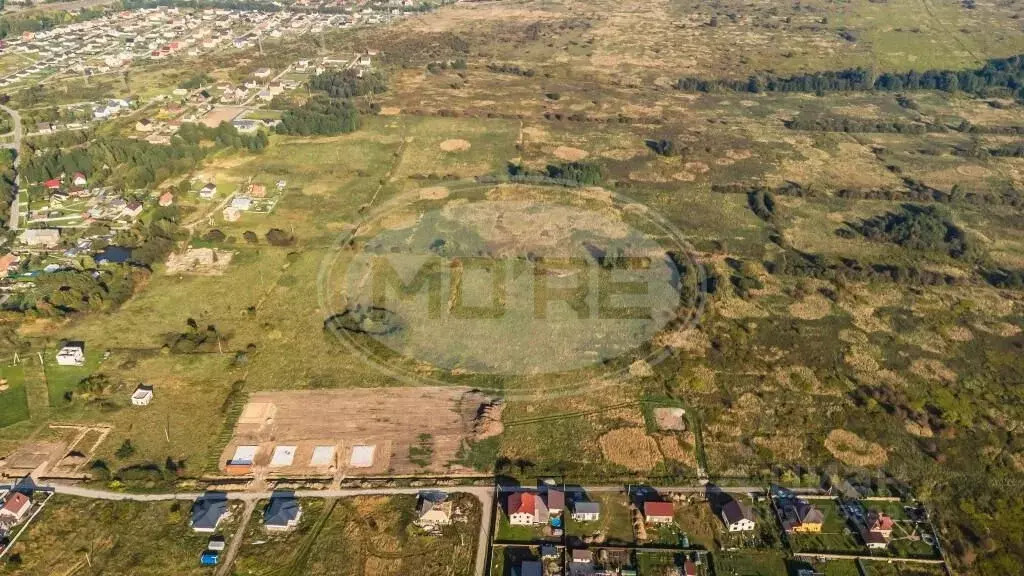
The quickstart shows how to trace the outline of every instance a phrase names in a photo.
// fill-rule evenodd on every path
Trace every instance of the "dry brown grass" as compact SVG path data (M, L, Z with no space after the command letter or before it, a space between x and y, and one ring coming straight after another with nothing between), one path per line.
M924 379L933 381L937 380L949 383L955 382L959 376L955 372L947 367L940 361L936 359L917 359L912 363L911 372Z
M655 343L659 346L665 346L684 351L702 357L710 346L710 342L706 334L699 330L694 328L685 328L676 331L658 334L655 338Z
M444 141L439 144L440 150L447 152L460 152L469 150L472 144L468 141L463 139L450 139Z
M754 444L771 451L776 458L783 461L790 461L799 460L802 456L804 452L804 443L800 438L792 436L780 435L772 435L770 436L759 436L753 439Z
M825 448L836 458L842 462L853 466L868 467L877 467L883 465L887 460L887 452L882 446L866 440L852 432L841 429L834 429L829 434L824 443Z
M646 434L642 428L636 427L634 428L623 428L611 431L598 438L601 449L606 459L615 464L623 466L632 471L642 472L649 470L662 461L661 454L659 450L657 441Z
M697 468L697 463L695 455L694 439L692 433L684 433L677 435L659 435L656 437L662 453L665 459L679 462L693 468Z
M858 371L865 372L874 372L878 371L880 367L873 355L866 346L854 346L844 354L844 361L852 368Z
M945 331L945 335L947 339L957 342L967 342L973 340L973 333L967 328L963 326L950 326Z
M788 309L791 316L804 320L817 320L828 316L831 312L831 302L820 294L814 293L807 296L799 302L790 305Z
M562 160L572 162L581 160L585 158L589 155L587 151L577 148L566 146L557 146L553 152L554 156Z

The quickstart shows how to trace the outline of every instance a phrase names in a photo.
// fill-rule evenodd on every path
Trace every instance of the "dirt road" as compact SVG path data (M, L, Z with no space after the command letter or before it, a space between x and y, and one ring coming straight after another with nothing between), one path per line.
M22 121L19 113L15 110L4 105L0 104L0 109L9 114L12 119L13 127L12 131L13 135L13 143L4 145L4 147L13 149L15 152L14 166L15 174L15 196L11 203L8 227L11 230L17 230L19 226L19 207L20 193L18 190L18 185L20 178L19 169L21 158L20 149L23 133Z

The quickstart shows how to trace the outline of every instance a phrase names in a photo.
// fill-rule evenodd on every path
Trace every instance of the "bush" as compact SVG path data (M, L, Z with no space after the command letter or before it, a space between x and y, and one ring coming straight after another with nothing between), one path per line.
M122 444L115 453L115 456L120 459L125 459L131 457L135 453L135 449L130 439L125 439Z
M274 246L289 246L295 243L295 237L281 229L273 228L266 233L266 238L269 243Z

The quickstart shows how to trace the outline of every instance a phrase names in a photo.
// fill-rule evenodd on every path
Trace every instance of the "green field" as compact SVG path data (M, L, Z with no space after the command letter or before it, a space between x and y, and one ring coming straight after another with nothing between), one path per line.
M55 495L8 554L4 573L16 575L64 574L69 573L94 575L111 574L165 575L169 573L187 575L208 574L208 569L199 567L199 558L210 536L195 533L188 527L190 506L188 502L147 503L131 502L108 502ZM230 509L234 517L223 520L222 531L229 537L236 525L241 506L234 503ZM15 563L11 559L16 556L19 560Z
M0 368L0 376L5 382L7 387L5 391L0 392L0 428L25 420L30 417L28 399L25 384L25 372L23 367L12 366Z

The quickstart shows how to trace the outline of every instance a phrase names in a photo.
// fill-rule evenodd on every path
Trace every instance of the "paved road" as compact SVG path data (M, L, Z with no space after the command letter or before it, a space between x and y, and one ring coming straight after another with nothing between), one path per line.
M13 143L8 145L3 146L15 150L14 168L16 173L15 184L15 189L16 193L10 208L10 216L8 222L9 229L13 230L17 230L19 226L19 208L20 192L18 188L18 183L20 179L19 167L21 160L20 150L23 133L22 121L19 113L15 110L4 105L0 104L0 109L7 113L12 118L13 128Z
M414 495L424 490L472 494L482 503L482 518L479 529L475 566L476 576L486 576L488 569L488 557L490 528L493 523L494 504L493 499L494 488L490 486L478 487L387 488L359 489L298 490L292 491L297 498L320 498L324 499L374 495L394 495L403 494ZM145 502L178 500L192 501L205 494L201 492L186 492L142 494L116 492L55 483L40 483L39 488L51 488L55 493L87 498L116 501L141 501ZM228 500L240 500L246 502L248 514L258 500L270 498L273 492L268 491L230 491L225 493ZM238 543L232 541L232 546L237 548ZM222 566L230 566L230 562L224 562Z

